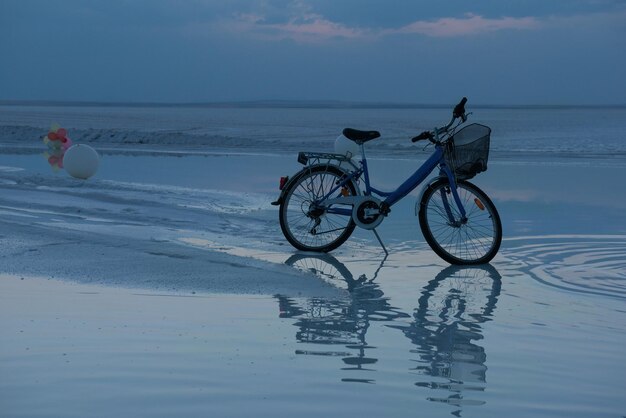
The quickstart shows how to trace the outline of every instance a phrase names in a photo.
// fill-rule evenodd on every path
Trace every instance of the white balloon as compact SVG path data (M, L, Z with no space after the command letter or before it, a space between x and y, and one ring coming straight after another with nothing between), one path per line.
M349 158L356 157L360 151L359 145L345 137L344 135L341 135L336 138L334 146L335 153L344 155Z
M95 174L98 168L99 162L99 155L92 147L82 144L76 144L69 148L66 152L63 158L63 165L66 171L73 177L81 179L87 179Z

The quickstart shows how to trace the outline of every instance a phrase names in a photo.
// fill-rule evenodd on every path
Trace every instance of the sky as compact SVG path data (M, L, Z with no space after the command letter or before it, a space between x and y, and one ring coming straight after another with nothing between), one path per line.
M460 96L468 96L475 104L585 105L626 104L626 0L222 0L0 0L0 100L60 100L120 102L211 102L265 100L327 100L431 104L455 102Z

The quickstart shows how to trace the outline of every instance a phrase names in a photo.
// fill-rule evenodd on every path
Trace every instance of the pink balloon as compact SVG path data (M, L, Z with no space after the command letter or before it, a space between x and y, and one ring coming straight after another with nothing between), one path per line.
M63 168L63 156L57 156L53 155L48 158L48 161L51 166L58 166L59 168Z

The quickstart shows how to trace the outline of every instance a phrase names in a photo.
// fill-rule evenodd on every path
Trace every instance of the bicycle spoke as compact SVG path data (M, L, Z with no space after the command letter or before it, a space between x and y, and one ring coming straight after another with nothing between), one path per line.
M327 213L322 200L337 185L342 176L337 169L327 168L323 170L314 169L302 176L287 194L281 210L281 224L283 231L293 244L302 249L317 251L324 251L338 245L348 237L354 228L351 216ZM357 190L350 189L353 195Z
M436 245L456 260L467 262L480 259L490 252L496 243L497 232L490 205L486 205L481 196L474 193L473 188L460 183L457 188L459 199L465 210L465 217L462 216L456 201L448 190L448 184L443 182L438 185L437 189L432 191L423 208L425 215L426 226ZM449 219L451 214L454 219Z

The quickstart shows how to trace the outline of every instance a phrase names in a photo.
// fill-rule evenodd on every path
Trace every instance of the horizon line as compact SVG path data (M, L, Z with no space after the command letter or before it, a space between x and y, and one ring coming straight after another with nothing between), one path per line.
M312 108L363 109L372 108L407 109L447 108L457 104L401 102L387 101L356 101L329 99L269 99L180 102L142 101L107 101L85 100L47 100L43 99L27 100L0 99L0 105L7 106L31 106L70 107L74 106L97 107L167 107L246 108ZM615 104L514 104L478 103L469 106L479 108L610 108L616 108L626 107L626 103Z

